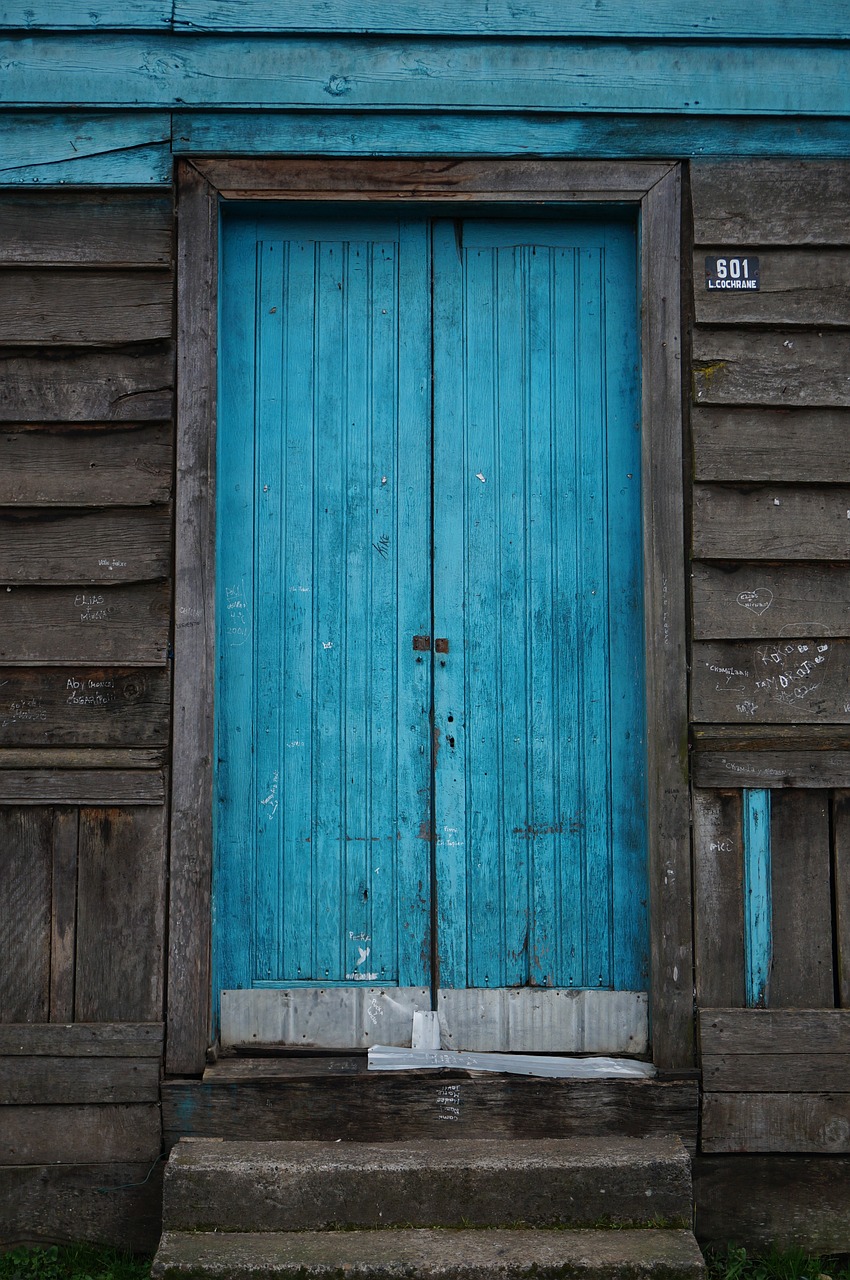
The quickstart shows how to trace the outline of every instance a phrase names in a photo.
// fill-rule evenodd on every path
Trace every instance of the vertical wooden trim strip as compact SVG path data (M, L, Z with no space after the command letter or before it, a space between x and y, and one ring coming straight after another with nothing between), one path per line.
M649 863L652 950L651 973L653 1054L657 1065L667 1070L693 1065L693 948L687 736L685 575L683 551L682 395L681 372L681 168L675 165L642 199L641 249L642 259L643 508L647 699Z
M837 978L838 1002L841 1008L850 1008L850 791L843 790L834 792L832 818L833 844L833 877L834 881Z
M170 840L169 945L166 1070L177 1075L202 1071L209 1034L214 656L215 436L218 194L188 161L177 163L177 464L176 495L173 772Z
M78 843L79 809L56 809L53 821L52 924L50 970L50 1021L56 1023L71 1023L74 1017Z
M770 790L747 790L743 792L744 902L744 940L747 1008L763 1007L767 1004L772 950L771 855L770 820Z

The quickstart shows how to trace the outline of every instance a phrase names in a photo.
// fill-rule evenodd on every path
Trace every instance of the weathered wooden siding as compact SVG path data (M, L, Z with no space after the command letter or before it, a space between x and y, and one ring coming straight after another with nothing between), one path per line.
M779 1152L812 1157L800 1175L807 1185L832 1187L830 1168L812 1159L850 1153L848 953L846 789L850 782L848 671L850 624L850 382L847 377L850 165L765 161L753 163L698 163L691 168L693 222L692 561L693 635L691 705L693 739L696 987L699 1006L704 1094L700 1149L713 1157ZM748 839L743 803L748 789L765 796L769 820L764 851L772 901L754 939L746 911ZM750 294L712 294L704 289L704 257L722 251L745 251L760 257L761 290ZM707 1237L719 1230L712 1216L730 1208L717 1189L739 1175L730 1160L702 1167ZM768 977L756 1009L746 980L748 948L761 948ZM826 1233L847 1242L847 1220L832 1209ZM781 1235L773 1189L762 1210ZM800 1223L787 1239L810 1240Z
M0 1236L4 1241L85 1238L150 1248L158 1230L159 1088L162 1047L166 865L166 800L170 723L170 620L172 449L172 215L169 197L56 191L0 198L0 283L6 304L0 332L0 664L0 898L8 907L0 916Z

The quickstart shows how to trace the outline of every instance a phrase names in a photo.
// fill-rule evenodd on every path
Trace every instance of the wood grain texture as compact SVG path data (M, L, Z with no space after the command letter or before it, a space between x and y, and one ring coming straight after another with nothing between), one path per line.
M715 1005L742 1007L745 1002L744 977L744 941L742 814L741 791L695 791L693 795L695 975L697 1004L704 1007Z
M833 795L832 806L833 857L833 882L836 944L835 949L837 989L839 1003L842 1008L850 1008L850 791L838 791Z
M850 1235L850 1204L846 1191L850 1176L850 1159L845 1157L765 1156L737 1156L698 1156L693 1165L697 1237L702 1247L712 1246L723 1249L730 1243L742 1244L762 1254L772 1247L788 1248L794 1246L821 1255L844 1252Z
M0 1105L63 1105L158 1102L160 1069L158 1059L127 1058L105 1058L27 1057L19 1055L0 1058Z
M462 108L606 112L687 112L692 115L766 115L794 110L795 115L842 116L850 104L844 49L832 43L820 46L814 75L809 49L795 44L666 41L657 43L589 41L530 37L518 42L511 35L488 38L486 60L473 42L449 37L364 38L352 35L340 42L293 33L285 41L258 33L249 41L228 34L112 35L96 32L85 37L36 35L17 43L4 78L4 99L26 108L80 104L87 108L294 107L330 110L342 99L349 110L421 107L431 111Z
M693 267L695 318L698 324L740 324L846 326L850 321L850 254L847 250L818 248L788 249L763 248L758 243L748 251L759 257L760 289L740 293L724 290L709 291L705 285L705 256L728 253L728 245L701 245L694 250Z
M832 487L724 486L711 484L694 486L693 549L695 557L726 559L850 560L850 488L838 485Z
M847 682L850 677L850 642L819 637L787 637L777 640L695 642L693 646L691 695L691 717L696 722L735 723L850 723L850 705L847 700Z
M169 267L172 259L172 212L170 198L160 195L119 192L85 191L14 192L6 190L0 198L0 264L7 266L61 266L72 265L110 267Z
M117 668L37 668L30 670L7 667L0 672L0 742L3 746L18 745L137 745L167 744L169 717L169 679L166 670Z
M167 749L145 748L96 748L86 746L77 748L57 747L0 747L0 769L71 769L85 767L93 769L163 769L169 761Z
M811 406L838 407L850 405L850 381L846 373L846 336L831 331L757 331L702 327L695 330L693 342L694 399L697 404L728 404L803 407Z
M651 993L654 1061L663 1068L684 1068L693 1063L693 947L691 905L690 809L687 760L686 605L680 553L683 522L681 475L680 283L681 173L675 167L645 196L642 206L642 291L655 303L644 308L642 344L644 577L648 769L648 811L650 846Z
M780 790L773 795L771 810L771 848L773 892L773 956L767 1002L770 1007L832 1008L834 1004L829 808L828 792L813 790Z
M169 507L164 505L148 508L125 508L119 511L100 508L92 509L36 508L0 509L0 582L92 583L149 581L166 578L170 571L171 527Z
M743 751L850 751L850 728L825 724L804 724L799 722L793 726L771 725L691 725L691 736L695 749L732 752Z
M77 904L77 860L79 815L76 809L58 809L53 814L52 865L51 949L50 954L50 1022L65 1023L72 1021L74 1008L75 946Z
M171 144L176 155L270 155L278 153L342 156L509 156L627 160L738 155L758 157L773 153L791 156L846 157L850 140L850 121L809 117L802 128L799 120L772 116L754 117L626 114L534 113L391 111L368 113L338 110L330 111L271 112L211 111L180 112Z
M703 1097L701 1133L701 1148L704 1153L786 1152L843 1154L850 1151L850 1096L846 1093L706 1093Z
M174 349L170 344L96 352L47 350L36 354L0 353L0 421L20 423L35 422L132 422L169 419L173 413Z
M719 1009L703 1008L699 1015L699 1034L703 1054L749 1056L774 1055L798 1055L802 1052L814 1057L846 1053L850 1044L850 1014L842 1010L802 1009L761 1009L745 1010L738 1008Z
M573 1081L443 1072L352 1075L309 1077L285 1083L273 1075L234 1085L185 1080L165 1080L162 1089L163 1124L167 1150L182 1136L237 1137L249 1132L258 1140L294 1137L313 1140L336 1139L380 1142L419 1138L501 1137L638 1136L676 1132L690 1151L695 1148L698 1099L696 1081Z
M16 111L5 115L0 122L0 186L23 186L74 183L102 186L117 185L149 187L154 184L168 185L171 179L172 161L170 144L171 120L167 112L126 112L106 113L56 112L47 117L37 112Z
M70 0L50 0L46 3L33 4L30 0L6 0L0 9L0 27L24 30L70 29L74 30L123 29L143 28L152 30L170 28L172 24L172 6L165 0L107 0L89 5L84 12Z
M102 1024L77 1022L69 1025L37 1024L0 1025L0 1057L15 1055L59 1057L130 1058L160 1058L164 1037L162 1023L137 1024L124 1022Z
M691 416L693 439L695 479L707 481L774 481L798 483L832 483L844 479L849 467L850 411L842 409L751 409L732 406L720 407L694 407Z
M25 770L19 769L0 772L0 803L10 805L88 805L107 806L116 804L161 806L166 798L162 772L142 770L121 772L113 770Z
M691 167L691 180L694 239L697 244L721 244L731 246L848 245L850 237L846 213L850 197L850 167L825 162L784 159L695 161Z
M176 0L173 20L176 29L199 30L275 31L279 30L456 33L487 35L509 32L517 36L538 33L544 35L586 35L598 38L647 36L658 39L681 37L698 40L710 36L767 38L771 36L845 39L846 29L826 0L814 5L810 24L802 21L798 11L783 3L757 18L726 0L700 12L685 12L671 0L665 0L637 13L626 0L604 0L601 4L573 6L566 10L555 0L535 0L519 12L505 0L473 0L459 7L445 0L429 4L427 13L411 0L367 0L354 15L333 10L318 0L307 0L296 7L282 6L271 0Z
M170 622L170 583L164 582L112 586L100 584L96 587L16 587L0 593L0 662L24 665L55 665L62 663L105 665L120 662L136 665L162 665L166 660Z
M850 751L806 750L773 750L697 751L694 756L693 773L695 785L699 787L794 788L850 787Z
M45 268L40 270L0 269L0 292L5 302L0 317L0 343L7 345L101 345L160 340L172 336L172 280L169 272L70 270Z
M128 1019L152 1021L162 1016L164 963L165 869L165 810L160 808L123 810L114 808L104 810L84 809L80 815L78 907L76 945L75 1018L86 1022Z
M694 561L692 565L693 619L694 635L697 640L728 638L766 639L776 636L815 635L823 637L840 637L850 634L850 567L807 563L782 565L750 563L707 564Z
M51 923L51 890L53 839L52 815L47 808L25 809L0 809L0 900L4 905L0 917L0 1022L46 1022L49 1015Z
M168 1071L187 1074L202 1071L209 1037L210 961L210 908L214 731L211 702L214 678L215 453L217 224L218 210L215 191L195 169L186 163L178 167L178 302L177 327L180 357L176 490L173 774L171 800L169 902Z
M517 200L540 199L579 201L619 197L637 199L668 172L669 164L625 160L616 166L598 162L524 159L417 158L375 159L368 164L341 156L334 164L309 156L272 158L247 156L199 158L192 164L225 199L250 194L251 198L346 201L407 200Z
M0 434L0 504L81 506L141 505L168 501L171 495L172 463L171 427L166 424L129 424L120 427L100 424L52 424L20 428Z
M161 1233L162 1175L163 1164L152 1160L139 1163L44 1165L0 1168L0 1236L7 1245L35 1245L88 1242L111 1245L122 1250L153 1255Z
M153 1162L160 1152L160 1130L159 1107L153 1104L117 1105L11 1106L3 1108L3 1126L0 1130L0 1165L67 1164L87 1163L105 1165L115 1162Z
M850 1093L850 1056L849 1052L811 1056L803 1045L796 1054L774 1054L767 1052L759 1055L715 1054L702 1054L703 1086L706 1092L748 1093L752 1092L793 1093Z

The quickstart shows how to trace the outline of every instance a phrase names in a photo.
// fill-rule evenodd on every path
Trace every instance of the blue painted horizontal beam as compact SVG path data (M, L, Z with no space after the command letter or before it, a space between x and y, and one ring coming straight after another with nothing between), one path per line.
M739 0L651 0L526 0L519 6L512 0L379 0L360 0L356 6L328 4L327 0L173 0L49 0L0 0L0 27L36 30L159 29L172 26L186 31L357 32L378 34L535 35L673 39L850 39L850 0L811 0L803 6L796 0L758 0L743 6Z
M699 119L694 117L477 115L470 113L437 116L409 113L374 114L297 112L251 114L235 113L175 113L173 145L176 154L201 155L327 154L332 155L516 155L550 157L665 159L719 156L797 156L850 157L850 120Z
M137 112L95 116L75 114L49 115L26 113L7 114L0 118L0 186L77 184L150 186L167 184L171 182L172 160L170 141L171 119L167 113Z
M830 44L806 46L763 43L620 42L548 40L370 40L358 38L125 35L99 34L25 36L0 43L0 101L8 106L147 107L299 108L321 110L506 110L713 115L850 115L850 45Z

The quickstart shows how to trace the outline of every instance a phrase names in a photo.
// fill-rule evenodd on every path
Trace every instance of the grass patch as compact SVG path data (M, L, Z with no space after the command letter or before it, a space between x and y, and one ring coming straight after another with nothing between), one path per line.
M19 1248L0 1254L0 1280L150 1280L151 1257L139 1257L117 1249L92 1245L78 1245Z
M710 1250L706 1252L709 1280L850 1280L850 1257L822 1257L810 1254L799 1248L779 1249L775 1247L763 1254L749 1253L746 1248L729 1245L725 1249Z

